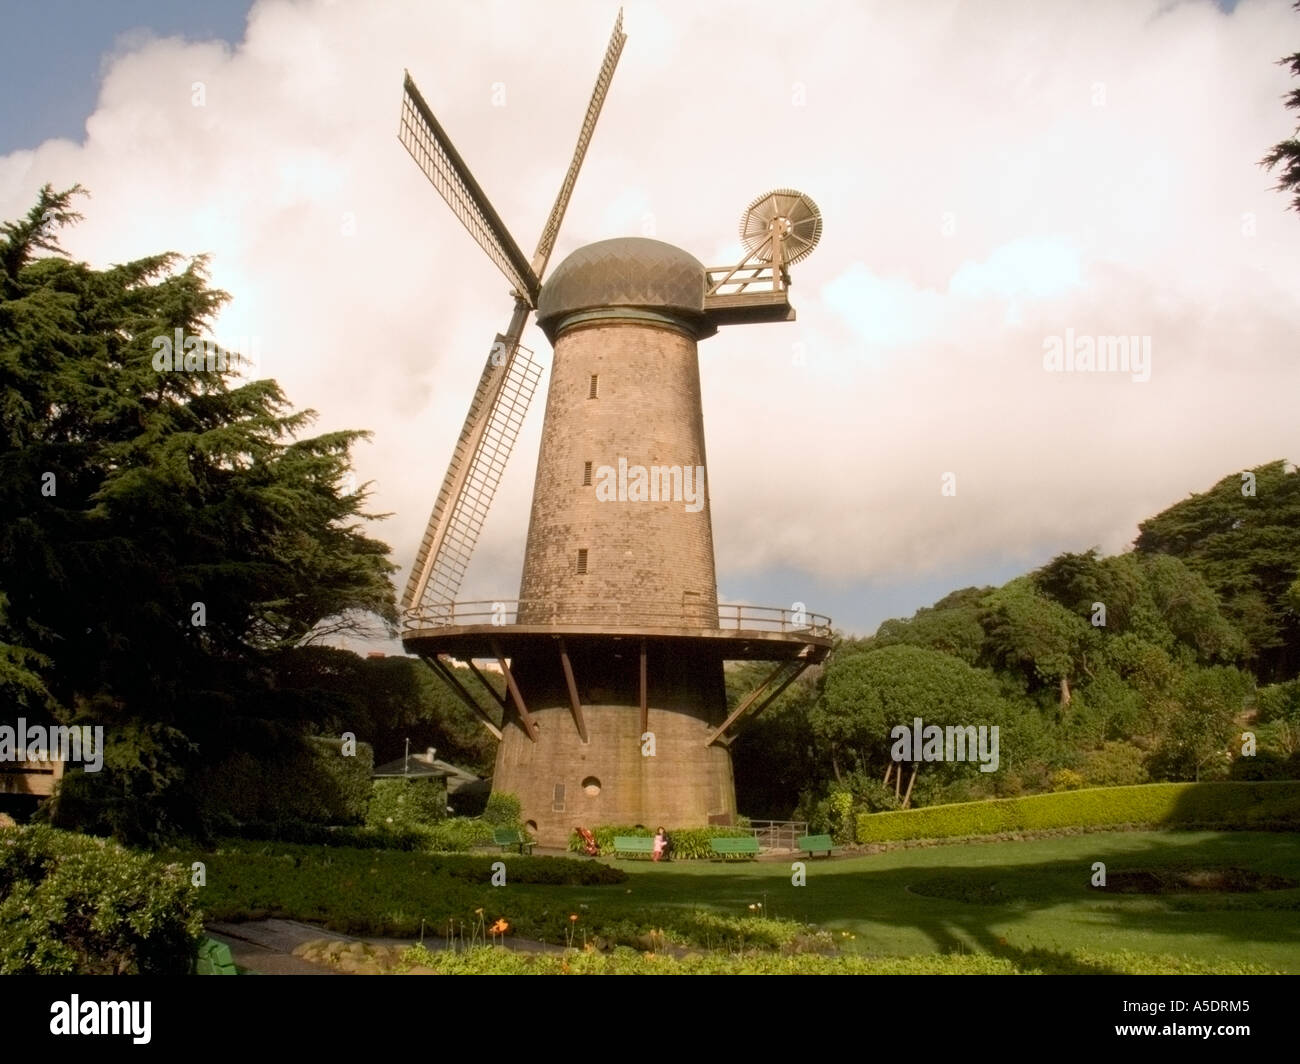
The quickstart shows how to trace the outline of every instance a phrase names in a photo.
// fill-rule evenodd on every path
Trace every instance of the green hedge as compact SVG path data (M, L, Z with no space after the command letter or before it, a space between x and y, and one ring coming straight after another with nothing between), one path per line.
M425 850L458 852L467 851L477 846L491 844L493 840L493 825L482 819L457 817L418 829L423 842L420 848Z
M1092 789L859 815L857 823L857 842L862 843L931 838L942 838L1094 826L1211 824L1246 828L1283 825L1300 826L1300 781L1271 782L1165 783Z
M494 826L506 828L522 826L522 804L520 799L512 793L493 790L488 797L482 820Z
M397 831L355 826L330 826L290 820L268 821L236 821L231 818L217 818L212 823L210 840L216 844L233 839L368 849L386 849L412 851L430 848L425 831L409 828Z
M45 827L0 829L0 974L114 974L189 975L203 930L196 889L191 885L188 867L178 864L167 865L149 856L133 853L110 841Z
M752 834L749 830L731 826L708 826L688 828L666 829L670 844L669 857L676 859L702 859L714 857L709 841L714 838L748 837ZM590 829L596 840L601 855L612 855L614 851L614 838L623 836L652 837L655 830L624 825L603 825ZM567 848L572 852L584 852L584 842L576 831L571 833ZM647 860L651 855L644 855Z
M401 778L374 779L366 822L368 827L400 831L434 824L446 820L446 788L443 779L426 777L417 779Z
M615 885L626 881L628 873L604 863L551 856L496 855L481 857L459 854L430 856L428 867L431 873L444 872L455 878L469 881L480 885L490 883L496 863L504 861L507 867L507 882L512 885L527 884L541 884L571 886L590 886Z
M340 739L280 736L275 744L267 744L264 749L240 751L199 771L194 789L201 798L204 820L210 834L221 834L227 821L296 821L320 824L363 824L370 800L373 751L369 744L358 742L355 755L343 756Z

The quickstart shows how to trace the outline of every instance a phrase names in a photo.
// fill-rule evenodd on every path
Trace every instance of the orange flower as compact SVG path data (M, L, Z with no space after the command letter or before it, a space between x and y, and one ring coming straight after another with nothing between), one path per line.
M578 920L578 914L571 914L569 918L572 923Z
M503 934L508 930L510 925L502 918L498 918L496 922L490 928L491 933L496 934Z

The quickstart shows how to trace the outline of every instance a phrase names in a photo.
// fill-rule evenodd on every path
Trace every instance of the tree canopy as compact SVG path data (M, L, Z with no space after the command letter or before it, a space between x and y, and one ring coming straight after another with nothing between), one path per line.
M367 435L357 430L304 436L315 414L293 410L275 381L243 379L235 355L214 346L206 332L228 296L208 286L204 259L165 253L100 270L64 257L57 232L80 217L71 207L79 188L56 192L46 186L25 218L0 227L0 513L0 690L9 703L40 710L60 721L105 726L108 747L103 778L83 781L123 815L111 827L128 836L181 825L192 802L182 796L187 765L220 755L240 718L285 722L288 710L275 696L276 656L372 618L392 630L396 617L387 546L365 534L367 490L347 491L351 449ZM223 358L192 367L156 368L157 341L197 337Z

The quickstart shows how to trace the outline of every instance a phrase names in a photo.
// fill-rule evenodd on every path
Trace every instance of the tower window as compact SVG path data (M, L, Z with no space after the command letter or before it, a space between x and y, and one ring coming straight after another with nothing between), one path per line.
M562 782L554 784L553 799L553 811L564 811L565 807L565 786Z
M583 548L578 550L577 557L577 573L581 575L588 573L588 549Z
M587 461L584 463L583 486L592 486L593 466L593 461Z
M598 375L594 374L590 376L589 395L590 400L598 397Z

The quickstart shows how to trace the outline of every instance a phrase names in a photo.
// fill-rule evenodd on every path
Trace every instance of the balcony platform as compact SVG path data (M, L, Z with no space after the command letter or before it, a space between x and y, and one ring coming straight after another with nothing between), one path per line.
M785 608L727 604L591 603L545 603L486 601L440 604L407 613L401 640L407 651L427 658L445 654L461 660L506 658L558 638L575 645L592 641L662 644L680 642L710 646L721 660L752 661L804 660L808 665L822 662L833 643L830 618Z

